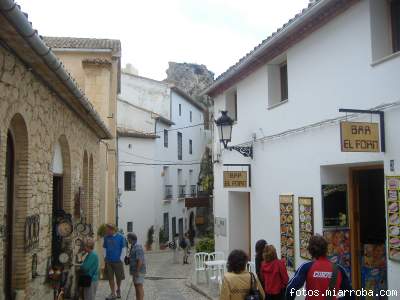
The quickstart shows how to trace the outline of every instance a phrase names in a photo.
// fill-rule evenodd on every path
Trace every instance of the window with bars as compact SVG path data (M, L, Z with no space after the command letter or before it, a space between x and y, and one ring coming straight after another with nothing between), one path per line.
M124 174L124 187L125 191L136 191L136 172L134 171L126 171Z
M177 138L178 154L178 160L182 160L182 133L178 132L177 134Z
M189 141L189 154L192 154L193 152L193 143L191 139Z
M168 131L166 128L164 131L164 147L167 148L168 148Z

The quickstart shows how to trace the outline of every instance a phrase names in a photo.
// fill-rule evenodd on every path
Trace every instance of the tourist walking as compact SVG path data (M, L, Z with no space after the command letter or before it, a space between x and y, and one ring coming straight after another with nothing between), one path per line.
M178 264L179 262L179 234L175 234L174 238L173 236L173 241L169 243L169 247L173 252L173 264Z
M110 295L105 299L110 300L121 298L121 283L125 278L123 260L125 256L126 250L126 244L125 239L122 235L117 232L116 227L112 224L106 224L106 235L104 238L103 246L105 254L105 271L109 284L111 291Z
M267 245L264 250L263 255L264 260L261 265L260 273L262 280L266 297L267 300L284 300L285 289L288 283L289 278L288 275L284 260L278 260L277 253L275 247L272 245Z
M327 253L328 245L327 241L320 235L315 235L310 238L308 248L309 252L313 258L313 261L304 263L296 272L293 278L290 280L285 293L286 300L293 300L302 293L298 290L306 283L306 290L302 290L307 294L305 300L314 300L337 299L337 297L328 297L327 292L332 295L341 291L346 294L340 300L352 300L354 297L349 279L343 267L337 264L333 263L326 257ZM310 291L310 295L308 295L307 291Z
M144 300L144 286L143 288L145 273L146 275L146 262L144 252L142 245L138 244L137 235L133 233L129 233L127 239L128 237L128 242L131 246L130 247L129 255L130 261L130 274L132 275L133 283L135 288L136 296L136 300Z
M84 300L95 300L98 285L99 273L99 258L97 254L94 250L95 243L93 239L89 238L84 242L84 250L87 254L80 268L81 276L84 275L88 277L86 280L88 286L83 287Z
M248 261L248 256L244 251L240 250L233 250L228 257L227 266L227 271L224 275L220 296L220 300L245 300L248 295L253 293L259 295L259 298L255 299L264 299L265 295L259 280L254 274L247 271L246 268Z
M190 241L188 237L188 234L186 233L180 242L180 248L183 249L184 254L183 255L183 264L189 264L188 260L190 253Z
M263 255L264 249L267 244L266 240L262 239L261 239L257 241L255 247L255 265L256 273L262 285L263 285L263 281L261 277L260 272L261 265L263 261Z

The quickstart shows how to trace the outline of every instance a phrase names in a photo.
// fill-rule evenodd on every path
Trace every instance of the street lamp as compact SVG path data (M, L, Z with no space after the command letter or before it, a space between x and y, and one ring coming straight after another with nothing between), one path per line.
M228 112L226 111L221 111L221 116L216 120L215 121L216 126L217 124L220 141L224 146L224 148L230 150L230 151L234 150L237 151L243 155L243 156L253 158L253 147L251 146L228 146L228 143L231 142L232 131L233 123L234 125L234 120L228 116Z

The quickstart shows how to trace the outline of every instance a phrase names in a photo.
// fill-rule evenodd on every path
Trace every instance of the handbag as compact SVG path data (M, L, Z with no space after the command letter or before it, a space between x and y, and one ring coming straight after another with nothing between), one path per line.
M92 278L91 276L85 274L81 274L78 279L78 283L79 287L83 287L84 288L89 287L91 286Z
M255 275L251 272L250 271L251 280L250 285L250 289L248 295L246 295L245 300L262 300L262 297L260 292L257 287Z
M130 264L131 259L130 259L132 252L133 245L132 245L129 250L127 255L124 258L124 264L127 266L131 265Z

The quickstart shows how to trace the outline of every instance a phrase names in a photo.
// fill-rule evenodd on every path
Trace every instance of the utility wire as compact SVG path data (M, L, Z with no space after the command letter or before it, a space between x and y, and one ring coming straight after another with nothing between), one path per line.
M134 157L145 159L150 161L159 162L173 163L177 163L176 161L164 160L159 160L143 156L142 156L127 152L123 150L118 150L121 152ZM181 162L188 163L197 162L197 160L192 160L188 161L183 161Z
M284 137L293 134L304 132L307 130L324 126L327 126L339 123L339 122L347 120L356 118L361 114L357 113L352 114L324 120L304 126L299 128L291 129L275 134L267 136L264 136L255 140L244 142L234 146L247 146L253 143L257 142L261 142L269 140L272 140ZM400 105L400 100L395 102L389 103L379 105L369 110L386 110Z
M118 164L121 166L137 165L154 166L171 166L188 165L200 165L201 163L202 162L184 163L152 163L134 162L122 161Z

